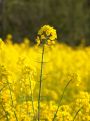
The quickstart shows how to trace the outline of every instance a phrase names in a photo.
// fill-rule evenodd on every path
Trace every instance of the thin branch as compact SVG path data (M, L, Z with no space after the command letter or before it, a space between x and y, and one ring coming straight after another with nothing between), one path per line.
M73 121L75 121L76 118L78 114L81 110L83 107L83 105L76 113L73 119Z
M7 82L9 88L10 94L11 99L12 107L14 107L12 94L10 85L8 81ZM18 120L15 110L13 111L14 113L14 115L16 119L16 121L18 121Z
M41 95L42 82L42 78L43 70L43 66L44 54L44 46L43 44L42 55L41 66L40 77L40 81L39 90L38 103L38 121L40 121L40 107Z
M58 111L61 105L62 100L64 96L64 94L68 86L72 80L69 80L69 81L66 85L61 96L60 102L55 113L53 118L52 121L55 121L55 119L57 116Z

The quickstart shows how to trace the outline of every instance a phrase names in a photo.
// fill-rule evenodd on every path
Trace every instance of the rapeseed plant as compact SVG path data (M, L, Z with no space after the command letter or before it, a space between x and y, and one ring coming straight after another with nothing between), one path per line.
M38 45L42 45L42 53L41 64L41 68L40 72L41 70L40 75L40 83L39 90L38 103L38 121L40 121L40 108L41 96L42 82L43 70L44 56L44 50L45 52L44 48L45 50L45 45L50 45L54 43L54 42L57 38L56 30L54 29L52 29L54 28L48 25L44 25L43 28L42 26L38 33L38 35L36 41L38 44Z

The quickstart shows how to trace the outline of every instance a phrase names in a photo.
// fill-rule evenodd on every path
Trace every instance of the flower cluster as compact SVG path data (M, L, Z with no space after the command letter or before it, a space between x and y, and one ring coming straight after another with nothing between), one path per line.
M55 44L56 38L57 40L57 35L56 30L52 27L48 25L45 25L42 27L41 28L38 32L38 35L36 41L38 45L44 45L42 44L50 45Z

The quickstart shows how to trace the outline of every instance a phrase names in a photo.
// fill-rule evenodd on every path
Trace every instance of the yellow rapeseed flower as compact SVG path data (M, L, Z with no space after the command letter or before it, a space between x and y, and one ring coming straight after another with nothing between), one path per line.
M37 35L36 41L38 45L44 45L42 44L50 45L55 44L55 40L57 39L57 35L56 30L52 27L48 25L45 25L42 27L41 28L38 32L38 37Z
M12 35L10 34L9 33L6 37L6 39L11 40L12 39Z

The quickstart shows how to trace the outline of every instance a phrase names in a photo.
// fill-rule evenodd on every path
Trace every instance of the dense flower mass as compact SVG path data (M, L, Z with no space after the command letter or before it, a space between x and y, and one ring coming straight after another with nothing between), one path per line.
M74 48L74 49L66 45L59 44L55 44L54 48L46 48L47 50L45 51L44 60L47 63L44 63L43 78L43 80L41 98L40 121L52 121L55 113L57 109L58 105L60 105L55 121L90 121L90 66L90 47L81 47ZM18 44L12 44L11 39L12 38L7 38L4 43L0 38L0 121L37 121L38 105L37 98L38 94L39 82L40 64L41 54L41 48L35 46L30 48L29 44L30 44L28 39L25 39L24 43ZM51 41L53 41L57 38L56 35L56 31L53 30L53 28L49 28L49 26L45 26L41 28L41 29L38 33L38 37L42 35L44 31L47 32L47 36L46 37L51 34L48 33L49 31L53 33L54 33L54 35L51 39ZM62 93L63 93L65 87L69 81L71 81L66 90L65 91L62 102L60 103Z
M42 27L41 28L38 32L38 35L36 41L38 45L42 44L41 45L45 44L50 45L55 44L56 38L57 40L57 35L56 30L52 27L48 25L45 25Z

